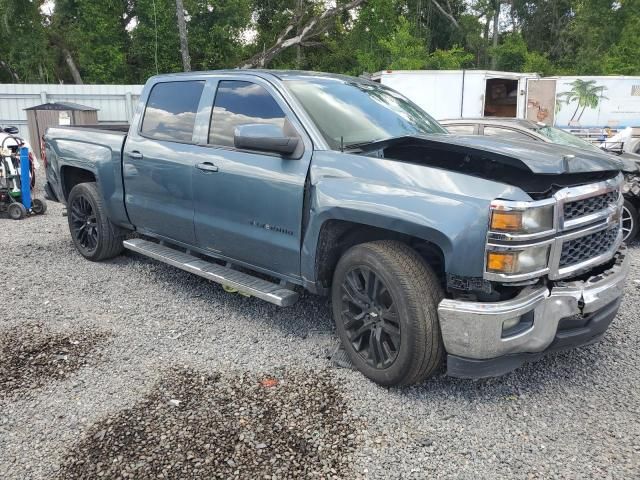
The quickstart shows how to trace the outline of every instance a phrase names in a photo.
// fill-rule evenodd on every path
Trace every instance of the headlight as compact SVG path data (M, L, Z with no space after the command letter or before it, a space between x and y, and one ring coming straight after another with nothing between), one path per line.
M554 228L554 205L552 204L534 207L528 207L518 202L494 201L491 206L490 230L494 232L517 234L532 234L550 231Z
M538 246L525 247L521 250L507 251L498 250L494 251L487 251L486 265L487 272L511 275L525 274L543 270L547 267L549 252L549 245Z

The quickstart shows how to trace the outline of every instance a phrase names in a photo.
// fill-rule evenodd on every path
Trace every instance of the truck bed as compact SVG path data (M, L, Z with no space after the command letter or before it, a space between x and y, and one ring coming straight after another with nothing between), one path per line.
M75 169L91 172L96 182L100 183L100 188L111 219L116 224L129 224L124 205L124 192L122 180L122 151L128 132L106 128L101 125L96 128L89 126L65 126L49 128L45 134L47 146L47 178L50 186L58 200L65 202L70 190L69 186L74 184L73 177Z

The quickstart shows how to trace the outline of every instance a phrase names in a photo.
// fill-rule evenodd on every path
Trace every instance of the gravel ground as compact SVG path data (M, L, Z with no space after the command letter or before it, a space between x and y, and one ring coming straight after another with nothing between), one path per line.
M48 215L17 222L0 217L0 275L6 280L1 298L0 349L0 479L135 478L265 478L335 477L340 478L640 478L640 309L640 247L632 247L632 273L620 314L601 343L548 357L501 378L474 382L440 376L421 386L403 390L379 388L354 371L334 368L325 355L336 343L326 300L304 295L297 305L283 310L255 299L225 293L218 285L132 254L99 264L84 261L73 249L60 205L50 204Z

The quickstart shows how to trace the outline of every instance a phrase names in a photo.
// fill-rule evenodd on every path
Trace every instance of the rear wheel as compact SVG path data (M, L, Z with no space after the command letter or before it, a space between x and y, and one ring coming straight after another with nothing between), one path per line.
M45 201L37 198L34 198L32 202L32 209L35 214L44 214L47 210L47 205Z
M437 314L437 307L443 295L438 279L431 269L415 251L406 245L396 241L378 241L355 246L347 251L339 261L334 274L332 288L332 306L338 334L349 357L358 370L375 382L385 386L398 386L418 383L435 373L442 363L443 349Z
M630 201L625 199L622 214L622 222L623 238L624 242L629 242L635 239L638 233L639 225L638 211L634 205Z
M19 220L25 218L27 215L27 211L23 204L19 203L11 203L8 207L7 211L9 216L14 220Z
M124 237L109 220L100 194L96 184L92 182L77 184L71 191L67 200L68 212L67 218L73 242L77 250L86 258L93 261L100 261L114 257L121 253L123 249L122 242Z

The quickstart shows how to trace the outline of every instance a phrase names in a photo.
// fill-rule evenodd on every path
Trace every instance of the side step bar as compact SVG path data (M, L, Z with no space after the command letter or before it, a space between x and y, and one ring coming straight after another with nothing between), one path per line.
M209 262L166 246L139 238L123 241L125 248L197 275L217 283L229 286L241 292L283 307L290 306L298 300L298 293L282 286L218 264Z

